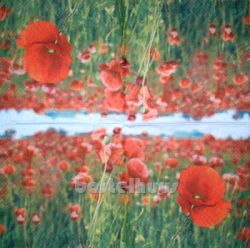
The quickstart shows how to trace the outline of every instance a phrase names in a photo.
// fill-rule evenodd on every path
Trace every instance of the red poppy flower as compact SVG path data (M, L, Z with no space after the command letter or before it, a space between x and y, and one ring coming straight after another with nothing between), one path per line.
M120 134L122 129L121 127L115 127L113 130L113 134L116 135L116 134Z
M15 173L15 169L16 170L14 166L10 164L6 164L5 166L4 164L3 171L6 175L11 175Z
M125 95L121 92L113 92L106 89L105 88L104 95L105 97L103 103L105 107L106 110L111 111L118 112L122 112L124 111L126 102L125 101Z
M178 45L176 46L180 45L181 41L180 36L179 38L179 34L177 30L177 29L174 28L170 30L167 35L168 35L168 41L170 45Z
M164 185L165 186L161 186L158 188L157 195L162 199L164 199L170 196L171 193L169 187Z
M5 19L11 12L12 11L4 6L1 6L0 9L0 21L6 20Z
M224 26L223 29L222 39L225 41L234 41L235 37L234 33L233 33L231 25L228 24Z
M212 157L209 161L209 165L213 168L222 167L224 166L224 162L222 158L218 157Z
M67 36L61 35L59 31L55 25L47 21L38 21L32 23L26 28L22 31L17 41L17 45L22 47L26 49L23 59L24 67L30 77L42 83L57 83L62 80L63 80L69 75L70 65L72 61L71 54L71 45L67 42Z
M76 188L77 187L85 187L83 186L87 185L93 181L93 178L91 176L84 172L80 172L80 173L71 179L70 184L69 184L72 189Z
M248 227L244 227L242 231L238 233L237 234L236 236L246 242L250 244L250 228Z
M47 198L51 198L53 196L54 192L54 190L50 184L45 184L41 189L41 193L43 196Z
M6 227L4 225L0 224L0 235L6 232Z
M147 196L142 196L141 200L143 205L146 206L147 206L151 203L150 202L149 196L145 195Z
M196 225L203 227L207 227L216 225L220 223L227 215L231 208L231 203L223 199L223 196L225 192L225 187L224 182L221 176L215 170L208 166L191 166L180 173L180 177L179 184L177 190L179 194L177 201L181 208L184 213L189 213L191 218Z
M90 169L89 169L88 165L83 165L76 167L75 170L76 173L88 173Z
M58 166L60 170L64 171L68 171L70 167L70 164L66 161L61 161Z
M250 15L247 15L243 17L243 23L246 25L250 25Z
M127 164L128 173L131 178L137 178L141 180L143 182L148 182L149 172L149 171L146 165L139 159L131 159Z
M27 178L21 181L21 186L25 187L27 191L31 193L35 190L36 182L34 179L30 178Z
M136 138L130 137L126 138L125 137L124 144L124 154L129 158L138 158L143 160L144 158L144 145L142 140Z
M239 179L238 175L230 173L224 173L223 176L223 181L224 179L225 183L228 183L234 186L238 184Z
M165 165L168 167L172 168L176 168L179 162L179 160L175 158L167 158L169 159L165 160Z
M215 36L217 32L216 27L214 24L210 24L209 27L209 35L211 36Z
M205 52L201 51L197 51L194 56L195 60L200 64L203 64L208 61L208 56ZM193 71L191 70L192 71L189 70L190 73L191 71L191 75L190 75L192 78Z
M0 39L0 49L7 50L10 48L10 41L9 40L5 41L1 41Z
M70 85L70 87L72 90L79 91L83 89L84 85L82 81L80 80L73 80Z
M70 204L68 208L70 212L70 217L72 221L77 221L81 216L81 208L79 204Z
M110 144L110 151L111 153L109 158L108 163L109 164L116 166L122 166L123 163L122 162L123 148L121 144L111 143Z
M168 76L160 75L160 78L159 79L162 84L167 85L171 82L175 81L174 80L174 78L171 74L171 76Z
M38 225L40 224L41 220L40 215L37 213L32 213L32 220L33 224Z
M18 223L19 224L23 224L25 223L27 219L26 218L26 209L24 208L20 208L22 209L16 209L15 211L16 219Z
M248 76L244 74L236 74L238 75L234 75L233 80L236 85L241 85L245 84L248 80Z
M180 87L183 89L189 88L191 85L191 80L187 78L181 78L179 82Z
M113 60L108 64L103 64L99 66L100 72L101 81L109 91L117 91L121 89L122 85L122 70L120 62L121 61Z
M178 61L170 60L172 61L163 62L165 63L161 64L157 70L158 73L162 76L168 77L172 75L172 74L176 72L177 68L181 65L180 64Z
M78 55L78 57L82 64L83 63L89 63L91 61L92 57L91 52L89 51L82 51L84 52L80 52Z
M193 164L198 165L202 165L207 164L207 160L205 156L197 154L194 154L191 159Z

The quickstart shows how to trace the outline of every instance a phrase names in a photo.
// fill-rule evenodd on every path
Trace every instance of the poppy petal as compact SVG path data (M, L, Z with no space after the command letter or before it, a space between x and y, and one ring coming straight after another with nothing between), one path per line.
M177 199L177 203L180 205L182 212L187 214L188 213L190 212L191 207L190 203L186 200L186 198L181 196L180 194Z
M204 227L208 227L213 226L218 224L226 217L228 213L231 209L231 203L225 200L221 200L220 202L213 206L201 206L192 208L190 212L190 216L194 223L199 226Z
M113 91L118 91L122 86L122 80L119 74L114 71L108 69L106 70L102 70L100 74L101 80L102 82L108 90Z
M38 21L32 23L22 31L18 39L17 40L17 45L26 48L30 47L32 44L37 43L49 43L54 42L58 39L59 35L59 32L57 28L53 23L46 21Z

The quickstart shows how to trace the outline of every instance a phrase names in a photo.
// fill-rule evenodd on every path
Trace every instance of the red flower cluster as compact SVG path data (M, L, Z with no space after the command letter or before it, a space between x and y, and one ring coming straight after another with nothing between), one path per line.
M233 32L232 27L230 24L226 24L221 30L221 39L222 37L223 41L228 42L233 42L235 40L235 36ZM208 31L209 36L211 36L212 37L217 35L217 29L215 24L211 23L209 26Z
M17 45L21 47L25 48L25 53L23 59L24 67L31 78L35 79L41 83L57 83L64 79L68 76L71 62L72 62L71 53L71 46L67 40L67 37L61 34L55 25L47 21L38 21L32 23L22 31L17 41Z
M28 220L27 213L27 209L25 208L19 208L15 209L16 220L18 224L22 225L26 223ZM41 221L41 218L39 213L33 212L32 215L32 223L36 225L39 225Z

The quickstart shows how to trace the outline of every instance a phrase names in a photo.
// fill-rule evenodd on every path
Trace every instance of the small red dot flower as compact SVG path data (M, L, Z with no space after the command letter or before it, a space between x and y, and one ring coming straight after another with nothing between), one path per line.
M27 212L25 208L19 208L21 209L16 209L15 211L16 219L17 223L21 225L25 223L27 220L26 214Z
M6 231L6 227L4 225L0 224L0 235L4 234Z
M32 223L36 225L39 225L41 221L40 215L37 213L32 213Z
M79 204L70 204L68 208L70 213L70 217L72 221L77 221L81 216L81 208Z

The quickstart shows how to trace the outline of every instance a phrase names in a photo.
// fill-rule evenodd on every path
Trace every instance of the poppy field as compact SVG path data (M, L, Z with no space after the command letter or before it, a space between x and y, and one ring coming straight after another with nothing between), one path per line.
M250 32L250 4L249 0L73 0L0 0L0 248L41 248L45 247L86 248L221 248L248 247L250 242L249 208L250 160Z
M21 2L9 1L2 1L1 14L1 26L3 30L1 34L1 73L0 90L1 94L0 109L32 109L40 114L50 109L95 112L106 114L110 112L127 113L129 121L136 118L136 113L143 113L145 120L164 114L180 112L199 118L211 115L216 112L230 109L249 110L249 1L221 1L202 1L201 7L196 0L188 1L148 1L147 5L140 1L59 1L33 1Z
M249 228L247 228L247 217L249 213L249 154L250 144L249 140L218 140L211 136L205 136L201 139L166 139L159 137L150 137L145 133L138 137L122 136L117 128L108 141L104 130L97 130L90 135L69 137L53 131L38 133L30 138L15 141L1 138L1 164L1 219L6 231L1 238L1 247L196 247L246 247L249 240ZM148 185L153 181L156 185L154 189L139 190L138 180L130 180L136 178ZM82 187L97 182L88 188ZM172 187L179 181L178 187Z

